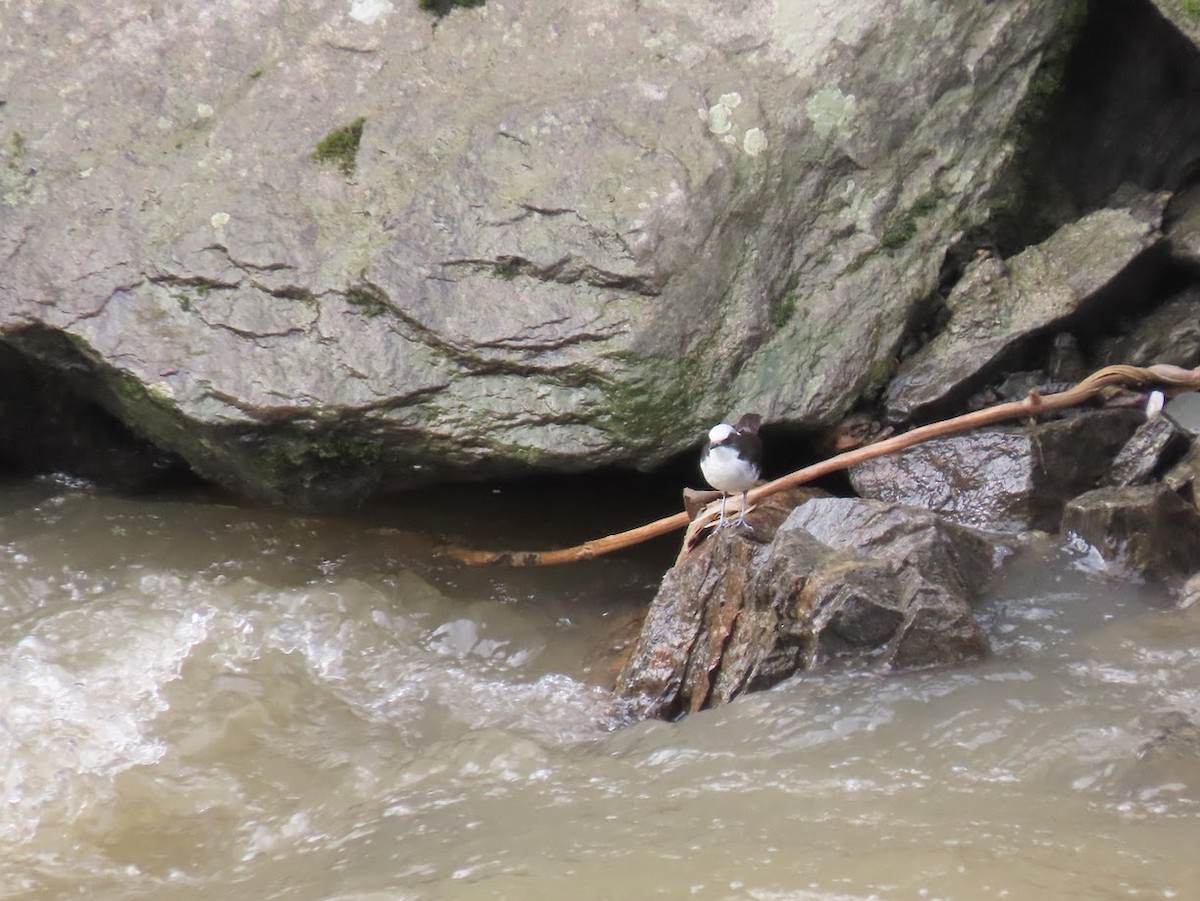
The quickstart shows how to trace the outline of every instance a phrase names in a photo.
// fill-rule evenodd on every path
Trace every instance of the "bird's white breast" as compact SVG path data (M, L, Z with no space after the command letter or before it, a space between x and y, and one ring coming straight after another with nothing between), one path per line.
M709 450L701 461L701 470L706 481L714 488L725 493L739 493L750 489L758 479L760 474L758 469L748 461L740 457L736 449L729 446L718 446Z

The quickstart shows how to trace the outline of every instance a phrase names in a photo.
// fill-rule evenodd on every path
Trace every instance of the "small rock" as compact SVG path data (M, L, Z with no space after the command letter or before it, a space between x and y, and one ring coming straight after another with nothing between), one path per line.
M1175 397L1164 406L1163 412L1177 427L1194 438L1200 437L1200 392L1186 392Z
M1148 420L1139 427L1114 458L1111 469L1104 479L1102 484L1110 486L1126 486L1144 484L1149 482L1180 458L1188 446L1188 438L1169 417L1158 415Z
M1193 572L1200 560L1200 512L1163 484L1098 488L1071 500L1064 509L1062 531L1077 536L1100 553L1105 560L1127 568L1136 573L1160 579Z
M1196 572L1190 578L1185 581L1180 590L1179 597L1176 606L1182 609L1186 609L1190 608L1200 601L1200 572Z
M1195 441L1191 446L1180 461L1173 466L1163 477L1163 483L1186 500L1190 500L1200 510L1200 441Z

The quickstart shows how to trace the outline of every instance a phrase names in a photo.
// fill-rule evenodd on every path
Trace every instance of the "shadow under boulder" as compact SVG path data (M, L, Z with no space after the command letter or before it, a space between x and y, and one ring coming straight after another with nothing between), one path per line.
M136 435L98 405L82 394L67 375L33 362L0 341L0 436L0 472L28 475L56 473L88 481L100 487L125 493L142 493L197 479L179 457L154 446Z

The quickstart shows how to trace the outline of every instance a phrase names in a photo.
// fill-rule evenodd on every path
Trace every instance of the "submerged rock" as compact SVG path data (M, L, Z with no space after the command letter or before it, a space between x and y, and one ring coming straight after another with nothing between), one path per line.
M1063 532L1077 537L1097 551L1103 559L1135 573L1159 579L1188 575L1200 568L1200 512L1163 484L1098 488L1071 500L1065 507L1062 525Z
M881 386L914 307L935 288L945 250L988 214L983 199L1011 154L1012 124L1048 44L1064 41L1078 4L1052 0L946 5L853 0L823 6L756 0L729 5L673 0L645 4L515 0L457 9L435 22L413 2L302 5L182 3L167 17L149 0L1 5L3 109L0 338L45 368L80 371L94 400L156 446L178 453L199 473L244 495L297 506L338 506L379 491L449 478L661 464L733 407L761 410L769 421L811 427L837 422L864 392Z
M1200 726L1186 713L1177 710L1163 713L1154 717L1151 734L1138 750L1137 758L1122 775L1120 784L1135 797L1144 801L1160 801L1167 797L1186 799L1193 802L1200 802Z
M754 519L754 533L725 530L711 537L665 576L631 656L618 679L616 694L631 716L671 718L727 702L743 692L766 688L797 672L827 666L904 668L957 662L985 655L989 648L968 604L987 582L999 558L992 539L924 511L857 499L817 498L798 506L783 522Z
M1065 501L1097 485L1144 415L1139 409L1085 410L1059 419L981 431L925 442L896 454L869 460L850 469L850 480L859 495L931 510L967 526L1005 531L1030 529L1057 530Z

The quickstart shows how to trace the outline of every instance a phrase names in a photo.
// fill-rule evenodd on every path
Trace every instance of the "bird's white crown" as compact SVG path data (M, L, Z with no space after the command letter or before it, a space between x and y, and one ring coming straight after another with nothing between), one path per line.
M730 425L726 423L720 423L710 429L708 436L710 443L719 443L729 438L736 430Z

